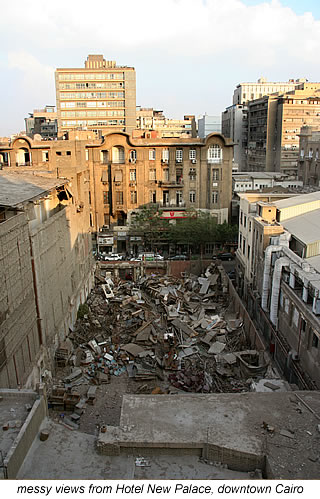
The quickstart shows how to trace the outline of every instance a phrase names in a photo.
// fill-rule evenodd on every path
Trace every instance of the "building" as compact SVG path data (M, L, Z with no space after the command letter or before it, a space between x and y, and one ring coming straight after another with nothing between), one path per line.
M281 95L274 94L248 103L248 142L247 171L277 171L289 174L297 174L297 167L299 144L299 136L302 125L307 125L315 127L320 127L320 83L302 83L294 90Z
M200 118L199 116L198 121L198 135L200 138L204 138L208 135L212 133L221 133L221 120L220 116L210 116L206 114L205 114Z
M319 157L320 143L320 128L313 129L311 126L302 126L300 133L299 151L298 168L298 178L302 181L304 185L309 186L320 187L320 161Z
M171 221L184 217L192 210L201 210L216 218L218 224L229 220L232 190L232 142L219 134L211 134L204 139L196 138L171 139L167 138L144 138L134 139L125 133L106 134L102 140L95 140L89 132L74 131L68 140L46 141L34 141L21 137L14 140L10 145L0 147L0 156L4 168L35 168L55 176L66 178L77 187L78 195L75 202L79 208L86 207L91 231L96 234L104 227L112 228L113 246L114 251L124 251L128 246L128 226L132 215L141 207L147 204L155 205L162 210L162 216Z
M93 285L93 263L87 209L79 210L76 202L78 195L76 182L72 187L67 179L60 179L29 171L8 168L0 173L0 276L2 284L0 294L0 387L13 388L25 386L34 388L46 373L54 372L54 355L57 347L67 336L75 323L80 303L84 303Z
M268 82L266 78L262 77L256 82L245 82L238 84L234 91L233 98L233 105L240 105L238 104L246 105L250 101L255 100L274 93L285 93L293 90L302 83L307 82L306 78L302 78L295 80L291 79L287 82Z
M76 128L93 130L100 136L112 131L124 131L130 134L136 126L136 80L134 67L117 66L115 61L106 61L102 55L89 55L83 68L58 68L55 73L56 91L56 100L59 135Z
M281 369L293 383L300 385L303 376L309 378L318 389L320 385L320 228L320 191L310 194L278 196L268 196L249 194L240 194L241 201L239 243L237 254L237 266L239 291L247 305L253 319L258 322L270 347L270 350Z
M230 106L222 113L221 120L222 134L232 140L234 144L234 163L238 166L241 172L245 169L247 156L248 132L248 115L247 106L240 104L235 104Z
M140 131L148 132L146 131L153 131L157 132L157 136L163 138L179 138L196 137L196 123L194 115L186 115L183 120L173 119L166 118L162 111L151 108L143 108L138 105L137 110L136 127L138 131L133 131L133 136L136 137L142 136Z
M25 118L26 134L33 139L35 135L40 135L44 139L51 140L57 138L58 128L57 114L55 111L55 106L47 106L43 109L39 109L35 110L32 114L30 113L29 117Z
M286 175L279 172L236 172L232 174L233 190L234 193L243 192L265 190L263 189L273 188L277 186L285 188L294 189L302 188L303 184L302 180L297 180L295 176Z

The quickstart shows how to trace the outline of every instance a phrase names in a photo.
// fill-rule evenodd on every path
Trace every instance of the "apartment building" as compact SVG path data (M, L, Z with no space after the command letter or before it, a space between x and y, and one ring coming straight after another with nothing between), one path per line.
M165 138L144 138L134 139L125 133L111 133L96 141L93 132L76 131L69 135L71 140L45 141L33 141L24 137L17 138L10 145L0 147L0 159L4 168L34 168L48 172L52 175L69 179L72 185L77 187L77 195L74 195L74 202L79 210L86 206L91 232L98 232L102 226L112 227L116 235L113 248L117 251L125 251L128 233L125 225L130 224L132 214L146 204L156 205L161 209L163 218L173 221L186 216L190 210L201 210L216 218L218 224L229 220L232 189L232 142L219 134L212 134L204 139L194 138L169 139Z
M300 133L299 151L298 166L298 177L304 184L309 186L320 187L320 161L319 157L320 143L320 128L315 128L311 126L302 126Z
M157 132L156 136L163 138L196 137L197 134L196 129L195 115L185 115L183 120L174 119L170 119L165 116L161 110L155 110L152 108L145 108L138 106L136 113L137 116L136 121L136 125L137 131L133 132L133 137L141 137L141 132L153 131Z
M238 84L234 91L233 98L233 105L246 105L250 101L255 100L274 93L285 93L293 90L302 83L307 82L306 78L302 78L295 80L291 79L287 82L268 82L266 78L262 77L255 82L245 82Z
M308 379L308 386L320 387L320 226L320 191L315 193L277 197L254 198L254 194L240 194L241 200L239 246L237 253L239 281L239 289L253 317L259 324L279 366L292 382L303 385Z
M36 135L40 135L43 139L52 140L57 138L58 128L57 114L55 110L55 106L47 106L43 109L37 109L32 112L34 113L29 113L29 117L25 119L26 134L32 138Z
M230 106L222 113L221 120L222 134L232 140L234 144L234 162L238 167L240 171L244 171L246 167L248 139L248 115L247 106L240 104L235 104Z
M248 142L247 171L277 171L289 174L297 174L297 167L299 144L299 135L302 126L307 125L319 128L320 122L320 83L304 83L297 86L295 90L281 95L274 94L248 103Z
M54 354L59 343L63 341L75 324L79 304L85 301L94 283L91 239L88 229L88 215L85 208L79 211L74 199L77 195L77 186L64 179L59 179L45 175L44 171L33 172L28 166L27 174L24 166L18 169L10 168L0 171L0 276L1 280L0 303L0 387L5 388L29 387L34 388L42 379L46 372L54 372Z
M55 71L56 94L56 103L58 119L58 127L60 136L67 131L78 128L92 130L100 136L112 131L124 131L130 133L136 126L136 79L134 67L117 66L115 61L106 61L102 55L89 55L83 68L60 68Z
M208 135L212 133L223 133L221 127L221 117L219 116L213 116L205 114L203 116L198 118L198 135L200 138L204 138Z
M255 191L273 188L277 186L286 189L297 189L303 187L303 180L297 180L295 176L286 175L279 172L234 172L232 175L233 189L233 193Z

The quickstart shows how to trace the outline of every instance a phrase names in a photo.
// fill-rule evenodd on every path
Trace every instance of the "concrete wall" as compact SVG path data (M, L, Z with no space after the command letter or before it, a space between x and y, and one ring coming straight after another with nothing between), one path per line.
M28 222L24 213L21 213L0 224L0 349L0 387L13 388L24 384L39 350L39 339L37 327L37 315L33 283L32 266L30 256L30 245L28 229Z
M83 222L81 213L77 213L75 207L71 205L56 214L31 233L31 237L36 279L36 285L41 323L41 332L44 344L49 351L49 358L52 358L59 341L62 341L69 332L76 320L77 312L80 303L84 303L93 285L93 264L91 244L91 237Z
M28 416L4 461L4 464L7 469L7 474L9 479L14 479L16 476L33 442L39 431L41 425L44 419L47 415L47 403L45 397L41 396L39 399L35 400L34 404ZM23 392L19 392L19 397L20 395L23 403ZM6 397L10 396L10 392L5 392ZM30 396L30 392L28 392L28 399ZM37 395L35 392L35 398Z

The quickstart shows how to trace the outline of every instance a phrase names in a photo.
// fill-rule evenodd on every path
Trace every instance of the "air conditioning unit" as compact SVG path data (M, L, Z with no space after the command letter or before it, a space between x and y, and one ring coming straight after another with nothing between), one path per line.
M164 163L168 163L168 159L166 159L162 158L161 162Z
M191 162L192 164L196 164L197 160L196 162L196 159L192 159Z
M182 163L182 159L178 158L176 158L176 163Z

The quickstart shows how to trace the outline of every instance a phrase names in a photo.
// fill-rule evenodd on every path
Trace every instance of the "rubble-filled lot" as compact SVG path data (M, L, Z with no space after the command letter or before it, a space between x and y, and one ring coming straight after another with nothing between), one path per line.
M241 320L233 312L229 299L227 278L222 267L213 262L202 276L187 275L179 279L166 276L153 275L141 278L138 282L126 281L113 282L109 275L96 274L96 285L85 305L80 307L76 327L69 337L56 351L56 370L49 396L52 417L59 420L68 427L91 433L104 430L104 425L118 425L123 393L166 394L190 392L197 393L240 392L249 391L252 384L263 377L268 369L263 353L251 350L246 340ZM278 390L278 386L269 382L269 390Z

